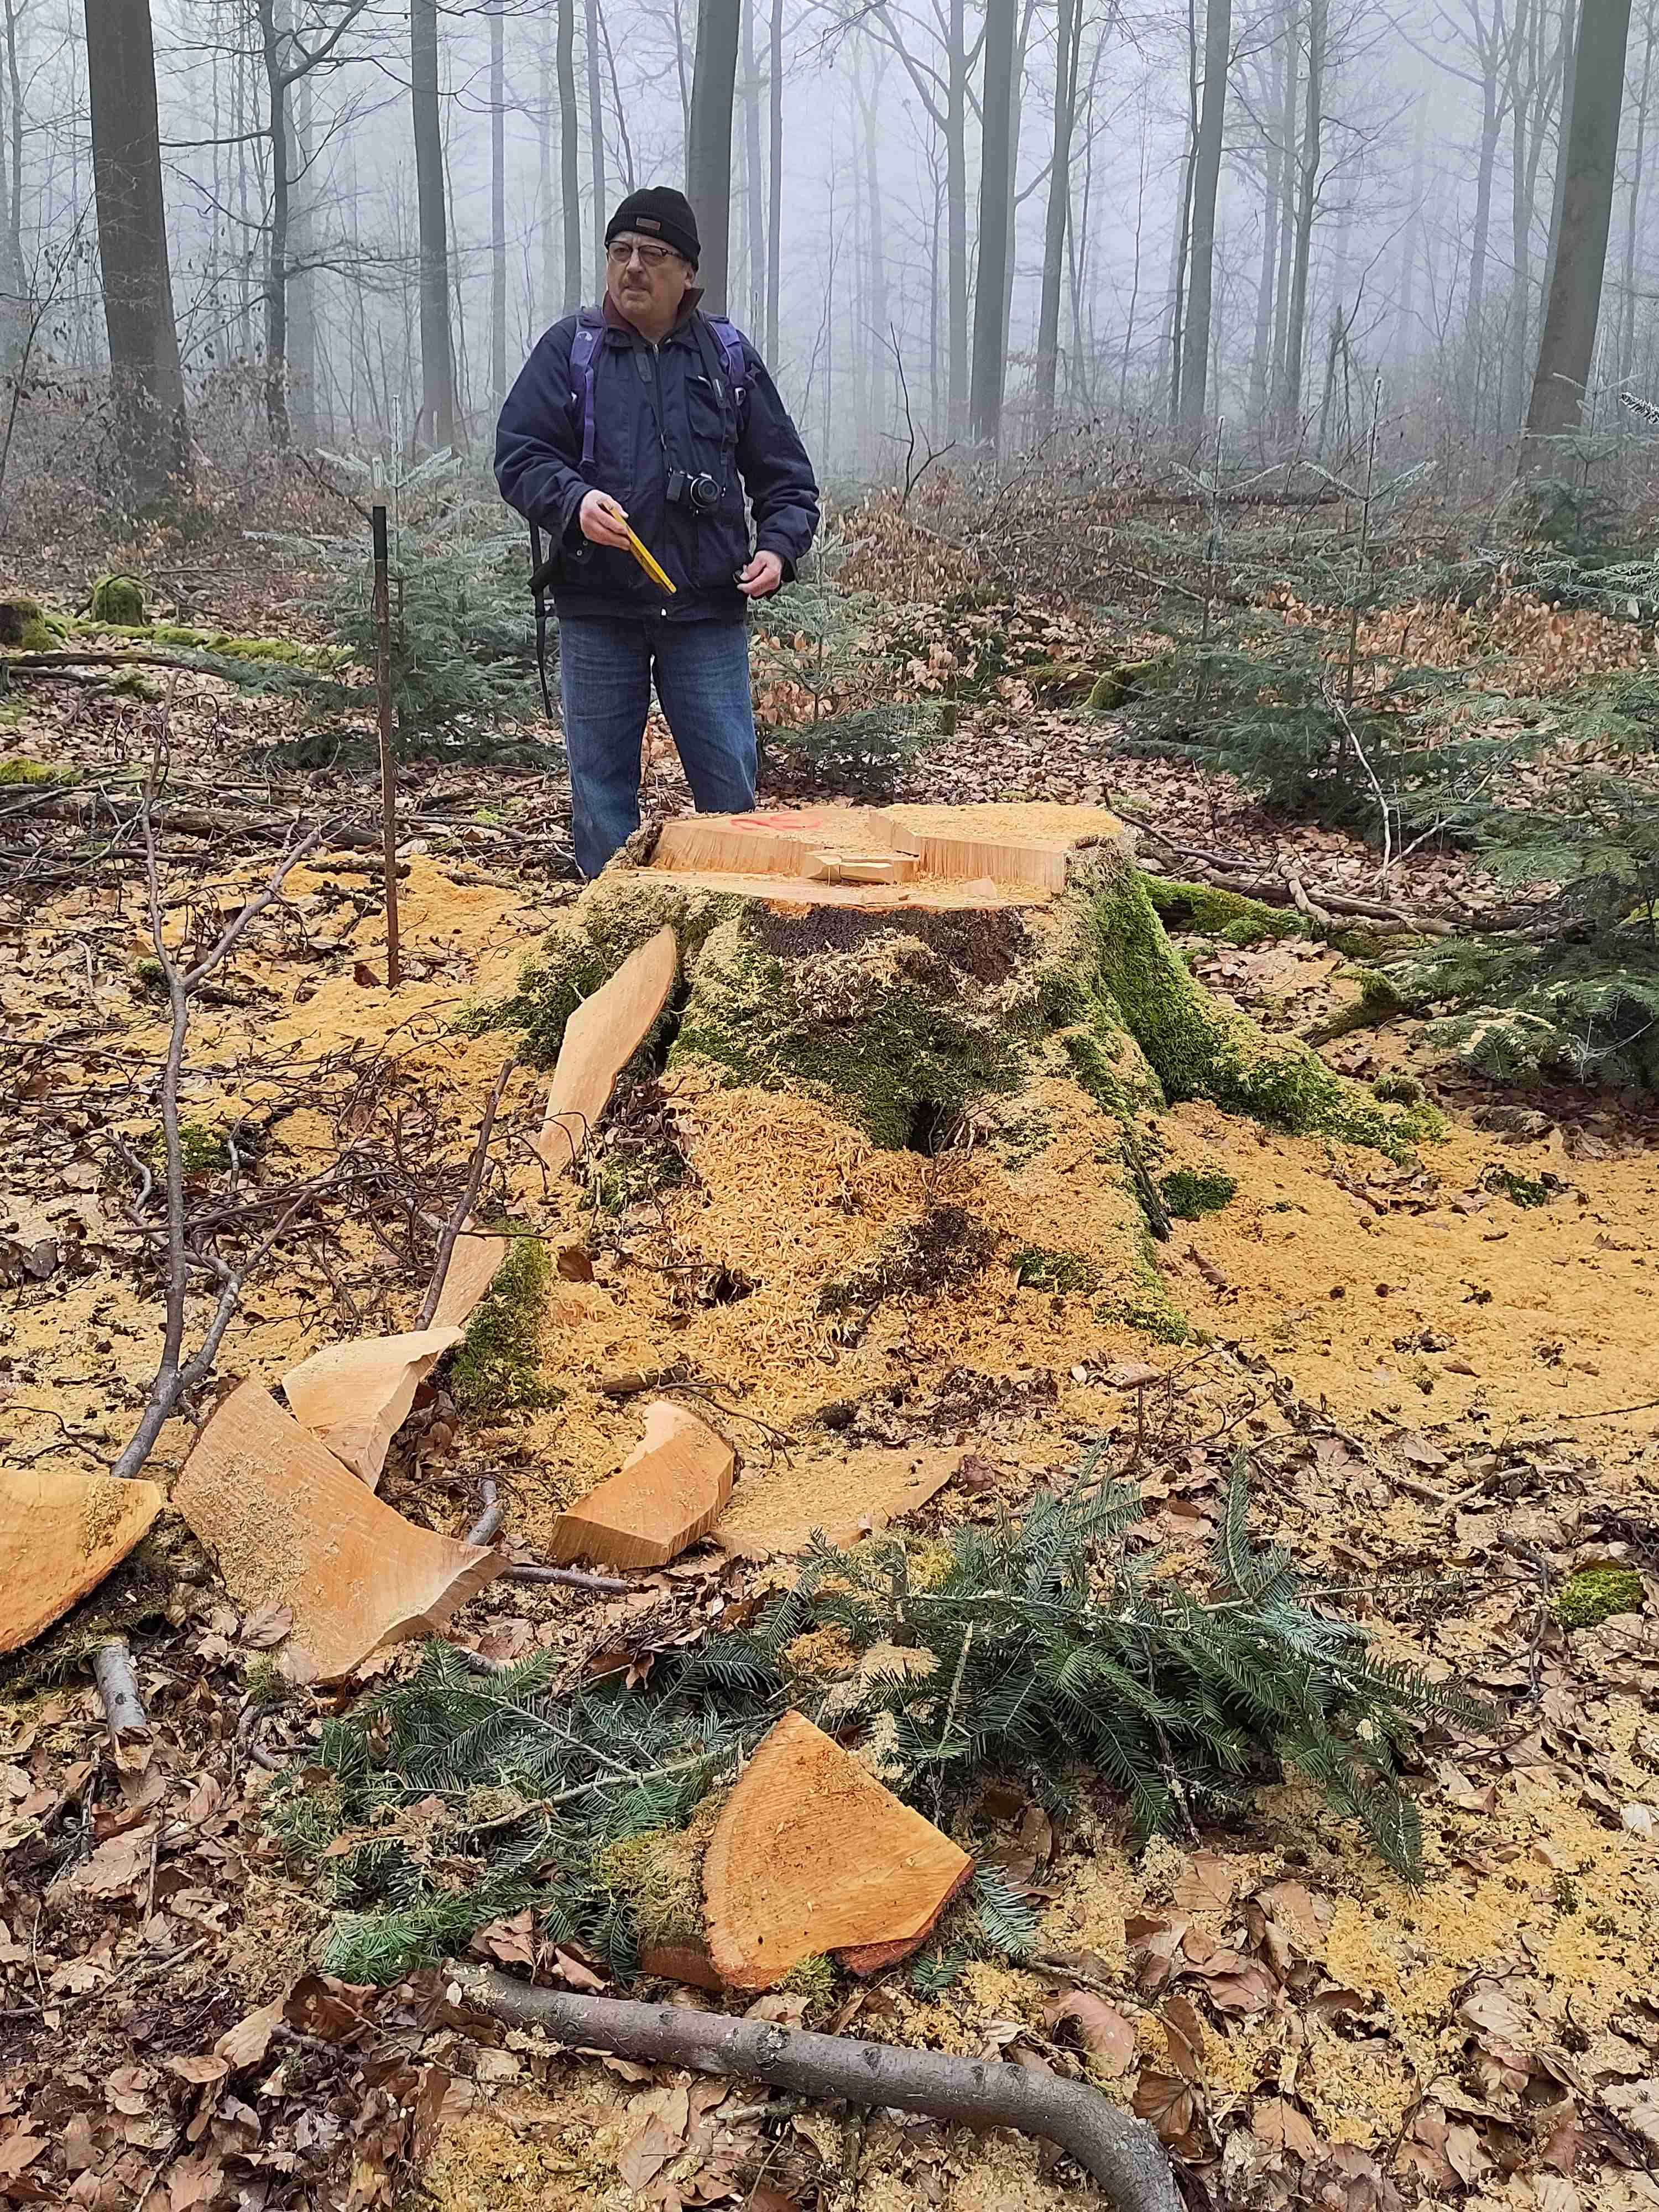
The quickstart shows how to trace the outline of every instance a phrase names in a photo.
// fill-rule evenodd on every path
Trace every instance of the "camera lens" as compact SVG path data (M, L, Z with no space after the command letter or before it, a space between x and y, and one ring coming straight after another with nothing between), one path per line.
M692 478L688 484L688 495L692 505L699 512L708 513L719 505L721 489L712 477L705 473Z

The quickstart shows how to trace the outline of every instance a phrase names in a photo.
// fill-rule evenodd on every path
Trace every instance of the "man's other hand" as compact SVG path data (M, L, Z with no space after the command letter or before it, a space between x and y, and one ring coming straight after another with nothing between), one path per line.
M783 579L782 561L775 552L763 550L756 554L744 568L738 572L737 580L740 592L751 599L759 599L778 591Z
M618 550L629 549L626 511L610 495L598 489L587 491L578 511L581 534L594 544Z

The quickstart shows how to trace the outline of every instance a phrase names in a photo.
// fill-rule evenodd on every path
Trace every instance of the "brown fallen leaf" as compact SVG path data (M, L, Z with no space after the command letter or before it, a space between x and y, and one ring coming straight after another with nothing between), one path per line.
M1106 2000L1085 1991L1073 1990L1045 2008L1045 2016L1051 2029L1071 2022L1084 2048L1114 2075L1126 2072L1136 2052L1136 2037L1133 2023Z
M261 2063L277 2028L283 2022L287 1992L249 2014L222 2034L214 2046L214 2056L226 2069L232 2072Z
M1316 2155L1321 2146L1321 2136L1304 2113L1286 2098L1269 2097L1256 2100L1251 2120L1252 2132L1265 2148L1275 2154L1290 2153L1304 2159Z
M1224 1911L1231 1903L1238 1885L1238 1878L1224 1859L1215 1854L1200 1852L1190 1858L1174 1883L1174 1902L1188 1911Z

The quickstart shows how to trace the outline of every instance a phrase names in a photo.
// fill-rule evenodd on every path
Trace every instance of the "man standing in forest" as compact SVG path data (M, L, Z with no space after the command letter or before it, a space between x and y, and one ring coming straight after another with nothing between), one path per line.
M606 228L607 283L602 308L562 319L542 337L501 410L495 468L502 497L552 542L547 569L560 622L560 698L572 783L574 857L584 877L596 874L638 825L641 747L653 678L699 810L741 812L754 805L757 763L745 608L792 579L818 526L818 492L804 446L763 362L730 323L702 313L696 279L701 246L693 208L678 191L657 186L629 194ZM629 551L629 524L673 582L672 594L650 578Z

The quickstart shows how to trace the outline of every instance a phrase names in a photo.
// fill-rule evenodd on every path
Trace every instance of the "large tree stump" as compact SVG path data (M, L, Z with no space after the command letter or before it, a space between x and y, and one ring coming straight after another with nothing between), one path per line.
M678 821L634 841L570 910L531 963L505 1015L526 1029L529 1057L550 1065L572 1012L666 924L679 941L682 983L670 1012L671 1061L712 1061L732 1080L803 1091L830 1103L881 1145L929 1149L943 1142L976 1097L1021 1091L1037 1073L1062 1066L1119 1120L1197 1097L1292 1133L1317 1133L1401 1154L1423 1131L1419 1119L1388 1112L1364 1086L1337 1075L1297 1040L1268 1036L1200 988L1170 945L1133 859L1130 832L1109 812L1054 805L821 809Z

